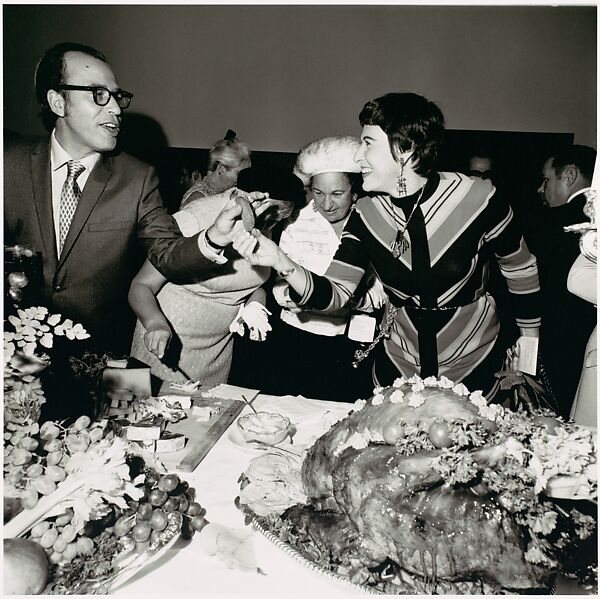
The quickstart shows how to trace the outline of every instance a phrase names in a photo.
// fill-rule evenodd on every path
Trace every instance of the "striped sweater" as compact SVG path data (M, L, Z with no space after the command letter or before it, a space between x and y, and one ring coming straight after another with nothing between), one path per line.
M457 382L472 372L488 354L498 336L499 326L494 300L486 291L490 259L496 259L508 286L518 326L522 328L539 328L539 286L536 259L530 253L516 224L512 210L505 200L495 195L495 189L489 181L465 176L458 173L439 173L429 178L418 206L409 218L419 194L399 200L386 195L361 198L345 227L339 248L328 270L322 277L306 271L306 287L296 298L299 304L326 312L337 310L347 302L370 264L383 284L392 304L398 308L389 337L384 340L385 352L402 375L444 375ZM403 229L409 219L405 237L409 242L409 248L399 259L392 256L391 247L399 230Z

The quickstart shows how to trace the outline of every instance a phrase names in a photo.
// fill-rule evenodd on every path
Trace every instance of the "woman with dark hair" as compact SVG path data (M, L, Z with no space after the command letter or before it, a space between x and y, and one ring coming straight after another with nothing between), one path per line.
M485 291L490 260L496 259L509 288L521 336L537 337L540 323L538 308L539 285L535 258L529 253L507 201L497 196L491 181L435 170L437 157L444 130L444 118L437 105L413 93L390 93L367 103L360 114L361 144L354 158L361 168L364 190L372 195L359 200L343 231L340 246L325 276L318 276L294 262L270 240L240 233L233 246L252 264L273 266L290 285L292 298L297 304L328 312L338 310L348 301L369 267L373 267L389 298L378 339L373 370L374 384L391 385L398 376L444 376L471 389L482 389L490 400L499 386L493 374L501 369L508 343L501 334L494 298Z

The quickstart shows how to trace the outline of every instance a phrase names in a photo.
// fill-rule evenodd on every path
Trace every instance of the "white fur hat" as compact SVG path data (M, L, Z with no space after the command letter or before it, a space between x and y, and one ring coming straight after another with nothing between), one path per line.
M309 185L311 178L318 174L329 172L360 172L360 165L354 161L354 156L360 146L359 138L352 136L330 136L313 141L303 147L297 157L293 173L301 179L305 187Z

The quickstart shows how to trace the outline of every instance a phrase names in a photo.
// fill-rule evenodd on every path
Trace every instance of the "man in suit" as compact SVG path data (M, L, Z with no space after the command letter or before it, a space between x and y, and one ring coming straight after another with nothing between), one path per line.
M568 273L579 253L579 235L563 231L565 226L589 221L583 211L586 200L585 192L590 188L597 152L592 148L580 145L572 145L548 158L544 164L542 175L543 179L538 191L545 206L541 224L541 243L536 252L542 296L541 354L548 378L562 415L568 417L575 394L583 362L585 348L596 321L596 312L594 306L569 292L567 288Z
M153 168L116 149L122 111L128 107L133 95L119 88L113 72L102 54L91 47L64 42L47 51L37 67L35 77L36 94L50 137L34 143L17 142L5 149L4 188L5 216L5 245L22 244L43 255L43 282L40 301L51 309L82 323L90 331L95 349L128 354L134 320L127 301L127 294L132 279L147 254L157 269L173 282L189 282L200 276L207 276L223 262L221 246L228 245L242 209L232 202L224 210L210 229L190 238L184 238L172 217L166 212L158 191L158 181ZM255 193L254 199L265 196Z

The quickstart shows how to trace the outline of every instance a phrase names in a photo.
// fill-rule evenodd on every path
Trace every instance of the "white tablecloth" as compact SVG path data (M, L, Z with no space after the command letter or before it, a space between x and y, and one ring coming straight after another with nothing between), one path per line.
M128 596L161 596L199 594L205 597L253 595L258 596L284 596L321 597L358 595L356 590L310 570L267 540L260 533L252 532L258 566L263 573L244 572L228 568L219 558L207 555L200 545L201 533L188 542L180 542L160 560L141 570L131 579L114 591L113 595ZM208 521L234 529L244 529L244 515L233 504L239 492L238 478L252 458L260 455L259 451L241 447L230 440L231 428L236 426L234 422L208 454L193 473L178 473L196 489L198 502L206 508ZM259 395L253 404L257 410L277 412L286 415L297 428L295 443L303 446L321 428L326 412L340 418L348 412L352 404L314 400L290 396L282 397ZM575 582L559 577L555 591L557 595L586 594ZM251 408L245 407L241 414L249 413Z
M265 539L261 534L254 532L253 537L258 566L264 574L238 571L227 567L219 558L207 555L200 545L201 532L183 547L176 546L161 560L152 564L113 592L116 596L136 596L201 594L205 596L218 595L268 595L275 596L301 595L305 597L357 594L354 590L312 572ZM230 438L231 426L199 465L193 473L178 473L196 489L197 500L207 510L206 519L236 530L244 528L244 515L233 504L239 492L238 478L252 458L260 454L255 450L238 446ZM351 408L351 404L322 401L289 396L280 397L259 395L252 405L258 410L278 412L287 416L296 427L295 444L302 444L318 426L326 411L342 417ZM245 407L241 415L248 413L251 408Z

